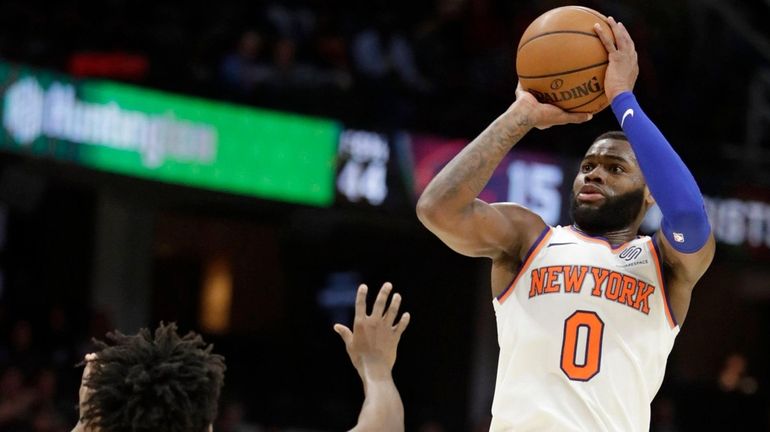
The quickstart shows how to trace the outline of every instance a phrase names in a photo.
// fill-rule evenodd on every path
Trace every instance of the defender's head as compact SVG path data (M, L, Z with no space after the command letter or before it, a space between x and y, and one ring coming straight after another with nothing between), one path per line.
M184 432L202 432L211 431L211 425L216 415L218 400L223 382L225 367L223 357L212 353L212 346L205 343L200 336L191 332L181 338L177 333L175 324L161 324L153 334L147 328L134 335L125 335L119 332L107 334L108 343L96 341L99 348L95 355L88 355L80 392L80 421L72 432L148 432L153 431Z
M573 192L571 198L571 215L576 225L585 232L595 235L601 235L608 232L630 228L633 232L637 231L646 212L654 203L634 153L624 133L619 131L605 133L596 138L584 156L573 184Z

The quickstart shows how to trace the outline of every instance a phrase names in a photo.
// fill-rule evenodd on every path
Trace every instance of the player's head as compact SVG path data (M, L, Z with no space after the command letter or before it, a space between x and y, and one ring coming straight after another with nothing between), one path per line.
M571 214L574 221L579 228L592 234L600 234L630 227L634 231L638 228L648 208L654 203L634 153L624 133L619 131L605 133L596 138L582 160L573 184L573 192L571 196Z
M165 326L162 322L153 334L147 328L134 335L125 335L119 332L109 333L106 342L97 341L98 349L95 355L87 364L80 393L80 421L73 432L142 432L146 431L183 432L209 432L216 413L225 370L224 357L212 353L212 345L207 345L200 336L191 332L181 338L174 323Z

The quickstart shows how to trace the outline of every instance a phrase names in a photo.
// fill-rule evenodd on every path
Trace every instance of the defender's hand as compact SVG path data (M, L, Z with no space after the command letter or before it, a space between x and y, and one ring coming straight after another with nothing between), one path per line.
M358 287L355 305L355 315L353 331L341 324L335 324L334 329L342 338L346 346L347 351L354 366L362 378L366 376L373 378L383 374L390 374L396 359L396 352L400 338L410 321L410 313L404 313L399 321L395 322L401 301L400 294L394 294L389 307L385 308L386 303L392 289L392 284L386 282L380 290L375 301L371 315L366 315L366 296L368 288L363 284Z
M619 94L626 91L632 91L637 78L639 71L637 54L634 43L624 25L615 21L613 17L609 17L608 22L618 46L613 43L611 36L604 31L598 24L594 24L594 29L608 53L609 64L605 74L605 93L610 103Z
M527 122L529 127L535 127L542 130L555 125L572 124L576 124L586 122L592 118L592 114L580 113L570 113L559 108L554 105L541 103L530 93L524 90L519 82L516 89L516 100L506 113L507 114L520 113Z

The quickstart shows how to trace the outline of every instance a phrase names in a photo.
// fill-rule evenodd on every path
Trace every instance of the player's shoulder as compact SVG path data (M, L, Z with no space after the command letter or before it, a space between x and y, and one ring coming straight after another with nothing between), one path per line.
M499 202L491 205L508 220L515 235L516 241L511 244L510 255L514 260L520 260L530 246L541 238L543 233L548 230L549 226L544 221L541 216L526 207L519 204L508 202Z
M533 225L544 226L546 225L541 216L525 206L517 203L509 202L498 202L491 205L501 213L513 221L519 221Z

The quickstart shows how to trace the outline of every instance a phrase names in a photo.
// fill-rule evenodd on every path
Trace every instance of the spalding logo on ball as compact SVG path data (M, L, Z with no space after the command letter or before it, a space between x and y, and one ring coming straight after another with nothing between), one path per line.
M599 23L608 35L613 35L604 15L592 9L578 6L566 6L553 9L540 16L531 23L522 36L517 51L516 64L517 74L522 87L534 95L540 102L552 104L567 111L574 112L597 113L608 106L608 101L604 92L604 79L608 61L608 54L593 27L595 23Z

